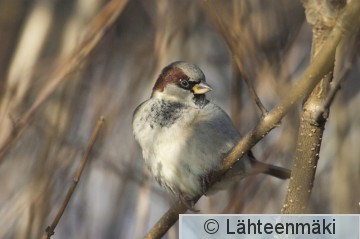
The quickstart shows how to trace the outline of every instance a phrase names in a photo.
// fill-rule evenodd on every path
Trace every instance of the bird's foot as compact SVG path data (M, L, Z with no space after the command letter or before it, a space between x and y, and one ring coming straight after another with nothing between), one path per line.
M185 195L184 194L180 194L179 197L180 200L185 207L189 210L193 212L200 212L200 210L195 209L194 206L195 205L194 201Z
M211 174L206 174L208 175L201 176L201 184L202 194L206 196L206 194L209 188L211 182L210 178L211 180Z

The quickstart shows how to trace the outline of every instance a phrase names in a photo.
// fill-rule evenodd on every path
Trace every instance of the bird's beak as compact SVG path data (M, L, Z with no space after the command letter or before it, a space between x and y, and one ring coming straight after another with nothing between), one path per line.
M197 84L192 88L192 89L195 95L196 94L204 94L212 90L211 86L205 82L201 82Z

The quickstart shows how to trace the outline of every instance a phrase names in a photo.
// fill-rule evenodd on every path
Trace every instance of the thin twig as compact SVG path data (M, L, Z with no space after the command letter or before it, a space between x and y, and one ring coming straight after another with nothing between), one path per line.
M337 92L340 90L341 86L341 85L345 80L349 74L351 69L352 64L351 63L347 63L340 76L339 75L339 79L331 84L331 87L329 92L328 93L327 97L324 102L321 106L317 113L315 117L315 121L318 122L322 117L322 116L330 106L332 103L335 97Z
M179 199L162 217L151 229L144 238L147 239L161 238L168 230L178 219L179 215L185 213L187 209L187 207L183 205L181 201ZM196 201L200 198L201 197L199 197Z
M243 78L249 90L250 95L261 112L262 117L264 118L268 113L268 111L262 103L255 90L254 87L251 82L247 77L243 75ZM238 60L235 60L236 64L239 65Z
M49 239L53 234L54 236L54 231L62 216L74 192L79 181L83 171L89 158L90 153L102 127L104 123L104 117L100 117L92 134L90 139L86 150L79 165L69 189L60 208L59 209L51 225L47 227L43 236L42 235L42 239Z
M235 146L224 160L222 169L212 174L210 186L218 181L224 173L231 168L234 163L247 152L279 123L282 118L305 97L309 94L322 78L331 68L334 61L336 48L340 41L347 31L351 31L358 24L359 20L360 2L356 1L351 1L339 18L340 23L335 26L326 42L317 55L312 63L308 67L294 86L290 88L288 95L281 99L280 103L265 116L252 131L246 134L239 143ZM179 215L186 212L187 208L179 202L166 212L148 233L145 238L161 238L178 219ZM196 203L200 196L194 199Z
M341 88L341 84L346 80L350 72L352 67L357 60L357 54L358 50L360 47L360 32L358 32L358 34L355 39L352 46L350 46L346 43L343 42L342 44L346 44L346 47L348 47L351 49L350 56L346 62L345 62L343 68L342 66L340 72L337 77L336 75L336 79L332 84L330 90L326 99L315 117L316 122L318 122L324 113L329 108L333 101L337 93Z
M236 67L233 61L232 68L233 69L232 74L232 79L231 84L232 82L231 93L231 113L230 115L233 122L237 129L240 130L241 120L240 116L241 102L242 82L242 76L237 66Z
M206 6L210 16L217 27L219 31L229 48L233 56L233 60L248 88L251 97L261 112L263 118L269 113L262 103L256 92L254 87L252 83L247 75L241 59L246 56L242 56L242 52L236 44L245 37L241 37L245 34L241 32L235 35L237 39L229 34L228 28L226 27L224 22L219 15L217 9L213 4L212 0L208 0L210 1L206 1ZM238 30L241 28L237 28L234 30Z
M71 53L67 58L62 60L56 69L49 78L49 80L45 87L42 89L38 96L26 112L20 116L18 120L15 123L13 129L4 129L3 133L4 134L4 140L0 142L0 165L4 160L4 153L8 150L10 145L13 143L29 124L34 115L54 91L58 88L59 84L70 78L69 75L77 70L78 68L95 48L104 36L107 31L113 24L127 4L128 0L112 0L107 4L88 26L85 34L81 42Z

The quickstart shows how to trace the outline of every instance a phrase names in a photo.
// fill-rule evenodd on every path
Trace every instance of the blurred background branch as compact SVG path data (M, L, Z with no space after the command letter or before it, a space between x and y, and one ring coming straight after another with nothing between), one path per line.
M138 104L149 97L154 80L162 67L175 60L191 61L201 67L214 90L209 96L211 100L230 112L240 132L245 133L254 127L259 120L259 112L246 87L240 87L242 76L246 76L266 109L271 109L285 96L289 94L289 88L310 63L311 29L305 21L304 10L300 2L284 0L257 0L213 2L219 17L230 37L226 40L203 2L191 1L133 0L124 5L121 13L107 29L81 64L57 86L44 102L32 115L27 127L8 148L0 168L0 179L2 191L0 195L0 238L39 238L58 207L80 159L91 130L99 115L104 115L107 120L106 138L94 146L91 161L68 208L56 230L55 238L137 238L144 235L175 201L158 186L143 167L141 154L133 139L130 125L133 111ZM106 0L2 0L0 4L0 127L0 139L6 138L21 117L41 95L58 65L71 63L56 60L66 58L87 36L85 29L110 1ZM319 157L326 159L318 163L317 176L309 203L309 213L359 213L359 192L355 189L360 179L360 149L357 144L360 133L359 81L359 62L354 60L351 72L333 102ZM288 183L260 175L244 180L230 189L199 200L197 206L202 212L253 213L274 213L280 211ZM282 124L271 132L252 149L258 159L290 167L295 150L300 118L300 108L295 108L282 120ZM343 58L349 58L349 43L341 42ZM177 227L172 227L164 237L177 238ZM356 34L347 37L347 42L356 42ZM233 49L241 53L236 64ZM359 53L350 51L357 60Z
M0 140L0 165L2 162L4 153L11 144L25 128L28 125L34 114L38 109L63 81L70 78L69 75L79 68L81 64L92 51L102 38L108 29L116 19L126 4L126 0L113 0L105 7L89 26L83 38L78 47L73 50L65 59L58 60L59 64L50 77L47 84L40 91L37 97L25 112L16 120L9 123L5 119L12 120L7 108L15 107L19 102L13 102L12 97L5 97L5 105L11 101L12 106L4 107L2 118L3 129ZM41 18L43 13L42 8L43 2L40 2L38 8L34 9L39 12L34 12L34 18ZM21 79L24 80L22 76L16 76L12 77L10 68L10 73L9 78ZM34 32L24 34L27 36L33 37L33 35L37 35L40 33ZM44 20L46 24L50 21L45 19L36 19L35 21ZM27 26L26 29L32 28L32 26ZM42 41L37 43L41 45ZM14 63L15 67L18 63ZM28 66L26 67L30 68L33 66ZM48 11L48 8L43 11ZM9 93L9 90L4 92ZM17 99L20 97L14 97ZM20 89L21 87L16 88Z
M89 159L89 156L95 142L99 135L99 133L104 123L105 119L102 117L100 117L93 131L87 147L78 168L77 169L71 185L70 186L62 203L55 217L50 226L47 227L45 232L42 238L47 239L51 237L55 233L54 231L60 220L73 194L79 181L83 171Z

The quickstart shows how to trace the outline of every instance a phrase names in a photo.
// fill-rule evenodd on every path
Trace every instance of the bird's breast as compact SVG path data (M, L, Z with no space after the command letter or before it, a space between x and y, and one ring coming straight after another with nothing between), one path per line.
M154 127L169 127L175 123L176 121L185 116L188 107L186 105L176 102L167 102L163 100L160 101L155 103L151 105L150 110L150 111L147 116L147 120L149 124L150 124Z

